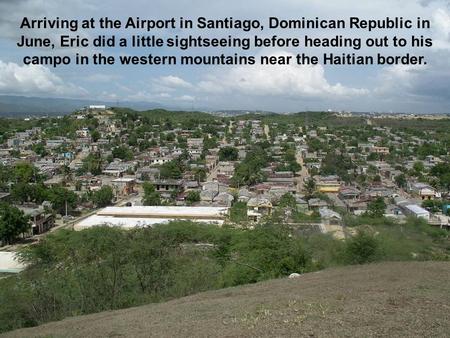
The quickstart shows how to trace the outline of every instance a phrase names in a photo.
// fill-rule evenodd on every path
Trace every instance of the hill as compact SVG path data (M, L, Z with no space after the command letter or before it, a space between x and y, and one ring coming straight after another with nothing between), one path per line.
M250 285L207 292L162 303L71 318L37 327L10 332L2 336L7 337L159 337L187 336L198 337L304 336L313 337L348 336L364 336L445 337L450 331L450 323L448 315L450 308L450 262L393 262L331 269L306 274L294 279L279 279Z
M0 116L10 117L14 117L18 115L24 116L37 115L63 115L93 104L99 104L109 106L117 106L119 102L113 102L83 99L50 98L4 95L0 95ZM169 108L159 103L153 102L136 102L124 101L119 104L138 110L145 110L157 108Z

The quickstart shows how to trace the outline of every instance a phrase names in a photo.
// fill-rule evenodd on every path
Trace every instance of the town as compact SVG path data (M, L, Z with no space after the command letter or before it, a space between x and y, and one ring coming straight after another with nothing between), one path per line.
M65 117L30 119L26 121L5 120L12 127L2 133L0 197L8 209L18 209L30 218L25 227L0 231L2 245L15 244L19 239L39 237L55 227L68 227L78 230L105 224L127 228L152 225L177 219L183 219L246 227L277 217L297 228L307 227L342 238L350 235L345 223L349 218L367 215L391 218L401 222L410 216L423 219L432 227L449 228L449 196L450 184L449 141L439 123L448 124L448 119L435 120L437 128L426 132L412 126L411 119L398 118L395 123L374 117L346 117L341 114L327 113L288 115L246 115L231 117L220 117L204 113L151 111L142 114L126 109L109 109L104 106L90 106Z
M205 112L156 110L140 111L92 104L67 115L47 117L1 118L0 130L0 298L6 302L0 309L0 332L36 325L73 316L160 302L200 292L285 277L294 278L331 267L393 261L449 261L450 134L450 118L446 115L422 115L336 112L305 112L292 114L234 111ZM369 269L379 270L378 265L369 265Z

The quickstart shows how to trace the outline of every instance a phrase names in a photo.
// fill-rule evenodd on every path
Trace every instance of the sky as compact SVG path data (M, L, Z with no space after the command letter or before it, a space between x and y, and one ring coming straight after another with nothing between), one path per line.
M93 103L105 100L115 102L125 101L156 102L168 106L184 109L219 110L261 110L281 112L316 110L433 113L450 113L450 0L317 0L313 1L295 0L268 1L264 0L214 0L151 0L111 0L102 2L91 0L0 0L0 94L91 99ZM120 19L137 16L149 19L178 17L195 18L201 16L218 19L229 17L240 19L257 19L264 23L270 15L286 19L308 18L343 19L353 16L370 19L400 16L414 20L418 17L431 20L432 26L428 31L411 30L400 34L408 37L413 34L433 37L433 47L419 50L402 49L402 52L390 48L365 50L363 54L374 55L380 51L386 54L412 53L426 56L427 66L325 66L321 65L255 66L95 66L78 66L52 67L23 65L22 60L26 54L41 55L47 52L42 49L22 50L15 45L23 32L18 28L24 16L35 18L74 18L78 19L108 17ZM291 55L306 51L299 48L253 50L252 54ZM143 54L142 50L92 48L90 52L104 52L115 56ZM395 31L361 32L343 30L338 33L348 36L375 37L395 34ZM243 32L192 30L190 34L206 36L249 35ZM275 32L267 30L255 33L262 36L301 36L304 32L280 30ZM28 31L26 35L55 37L65 31ZM144 50L156 55L172 54L179 55L181 51L161 49ZM56 55L73 54L77 49L57 49L50 52ZM319 37L337 35L326 31L317 30L308 34ZM333 48L314 52L354 52L350 49ZM101 32L91 30L75 33L83 36L95 36ZM159 31L160 36L174 35L174 31ZM132 33L119 29L115 34L126 36ZM220 51L229 54L234 50Z

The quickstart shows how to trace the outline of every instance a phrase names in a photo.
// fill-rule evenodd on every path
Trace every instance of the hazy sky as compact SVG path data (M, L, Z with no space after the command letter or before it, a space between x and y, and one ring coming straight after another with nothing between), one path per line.
M450 0L343 0L339 1L321 0L310 1L296 0L265 1L261 0L232 1L180 0L127 0L96 1L92 0L0 0L0 94L12 94L32 96L84 98L117 101L129 100L155 102L183 108L214 109L255 109L291 112L297 111L326 109L364 111L433 112L450 113ZM292 19L304 17L339 18L345 19L351 16L382 19L388 16L400 16L413 19L419 16L432 21L432 29L425 34L434 38L434 47L414 53L425 54L429 63L425 66L365 66L361 67L335 66L254 66L250 67L178 66L90 66L86 67L70 66L53 69L40 66L22 66L22 59L25 54L43 54L42 50L23 51L15 45L21 33L18 28L23 16L38 18L46 17L85 18L106 16L123 19L129 16L139 16L143 18L199 17L224 18L230 16L241 19L252 18L264 21L270 16ZM283 54L303 52L298 49L271 49L263 53ZM107 51L115 55L139 53L135 50L115 50ZM390 35L394 32L363 33L366 36ZM296 36L295 32L278 31L278 35ZM146 50L156 55L170 52L163 50ZM97 31L77 33L83 35L97 35ZM310 35L324 36L325 31L316 31ZM373 48L364 54L375 54L380 51ZM212 35L212 33L196 31L192 34ZM231 32L223 31L214 35L227 35ZM329 52L342 53L341 49L333 49ZM74 51L56 50L61 54ZM276 34L265 30L264 35ZM119 35L130 34L120 30ZM356 34L343 31L342 34Z

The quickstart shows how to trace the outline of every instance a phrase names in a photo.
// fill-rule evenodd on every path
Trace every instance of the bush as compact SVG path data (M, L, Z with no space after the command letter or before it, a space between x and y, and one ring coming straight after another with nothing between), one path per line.
M365 231L359 230L356 235L347 241L345 251L348 264L361 264L373 262L379 259L381 254L380 249L380 245L377 239L372 235Z

